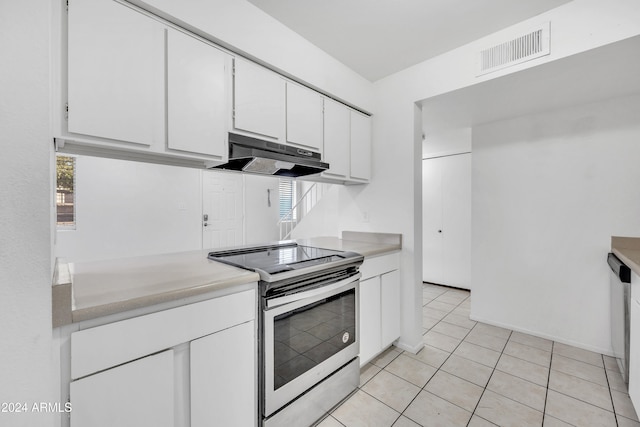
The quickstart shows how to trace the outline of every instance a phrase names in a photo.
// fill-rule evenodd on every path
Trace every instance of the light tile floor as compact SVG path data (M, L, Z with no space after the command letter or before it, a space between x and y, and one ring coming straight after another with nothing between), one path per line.
M470 292L428 284L423 284L423 321L425 346L416 356L393 347L362 368L359 389L320 423L320 427L354 427L467 426L471 427L490 426L601 426L640 427L621 375L613 358L548 340L470 320Z

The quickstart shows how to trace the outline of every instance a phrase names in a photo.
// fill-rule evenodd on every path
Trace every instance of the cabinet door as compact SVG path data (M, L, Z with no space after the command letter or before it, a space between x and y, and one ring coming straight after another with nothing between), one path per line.
M90 0L70 0L68 18L68 128L70 132L147 145L164 144L164 28L160 23L114 1Z
M381 275L381 347L384 348L388 346L394 341L399 338L401 329L400 308L400 277L398 269Z
M422 160L422 168L423 236L423 281L432 283L443 284L443 249L442 218L443 214L442 207L442 175L441 171L442 163L440 158Z
M351 110L351 126L350 149L350 178L367 182L371 179L371 118Z
M234 128L240 130L284 141L283 137L285 124L285 82L279 75L257 65L236 58L234 76Z
M443 259L443 284L462 288L470 289L471 244L471 154L467 153L441 158L442 188L442 223L443 237L442 241Z
M70 415L70 427L111 427L115 426L126 427L152 426L157 427L172 427L174 423L174 363L173 350L140 359L72 382L70 386L70 399L73 409Z
M332 100L324 99L324 153L323 157L325 162L329 163L330 168L322 174L346 178L349 176L350 164L350 112L348 108Z
M226 67L230 56L217 49L176 30L168 30L167 41L167 89L168 127L167 144L169 149L185 151L213 156L222 159L227 156L227 120L228 114L226 84Z
M636 411L636 412L640 412L640 302L635 299L631 299L630 328L630 332L629 373L629 395ZM632 288L640 286L638 283L634 283L632 278Z
M318 93L311 90L289 82L286 83L286 111L287 143L295 145L299 145L317 152L322 152L323 142L323 99Z
M250 426L257 424L256 354L255 325L253 320L191 342L191 427L200 427L216 425L223 426Z
M363 365L371 360L381 350L381 305L380 282L380 276L376 276L360 282L360 301L359 305L360 309L360 363Z

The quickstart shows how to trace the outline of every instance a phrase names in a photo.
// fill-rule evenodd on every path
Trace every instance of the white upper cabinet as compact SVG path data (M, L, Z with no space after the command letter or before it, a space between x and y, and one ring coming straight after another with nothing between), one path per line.
M369 117L254 62L238 57L187 30L174 26L135 6L112 0L69 0L67 26L68 44L59 46L60 55L67 60L60 64L60 90L54 91L56 109L54 134L59 152L110 157L196 167L210 167L228 161L228 135L230 131L319 153L330 166L329 171L305 179L355 184L368 183L371 176L371 125Z
M314 151L322 152L323 142L323 97L317 92L287 81L286 88L286 115L287 143L293 145L301 146Z
M229 112L229 98L227 88L227 69L231 64L231 57L212 46L176 30L169 29L167 36L167 131L167 145L169 149L209 155L222 159L228 158L227 141L227 119Z
M100 0L70 0L68 18L68 132L151 146L164 143L164 27L159 23L116 2Z
M325 162L329 163L330 167L327 171L323 172L323 176L330 177L336 177L339 179L344 179L348 178L350 169L350 112L348 108L341 104L325 98L324 105L324 150L323 157Z
M350 153L350 178L356 180L364 182L368 182L371 177L371 118L355 111L351 111L351 130Z
M275 140L279 142L284 142L285 126L285 80L275 73L245 60L236 59L234 74L234 104L233 125L234 129L255 134Z

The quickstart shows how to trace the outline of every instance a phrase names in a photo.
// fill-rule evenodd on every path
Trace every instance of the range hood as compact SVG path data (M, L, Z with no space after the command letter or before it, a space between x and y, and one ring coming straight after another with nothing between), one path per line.
M229 159L228 163L216 166L215 168L259 174L293 177L304 176L319 173L329 168L329 164L322 162L320 153L241 135L229 133Z

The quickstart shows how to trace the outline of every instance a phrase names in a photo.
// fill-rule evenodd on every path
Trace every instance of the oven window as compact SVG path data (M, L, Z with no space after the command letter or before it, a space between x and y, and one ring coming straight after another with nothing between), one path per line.
M355 306L355 290L352 289L280 315L274 318L274 386L276 390L329 358L355 342L356 311Z

